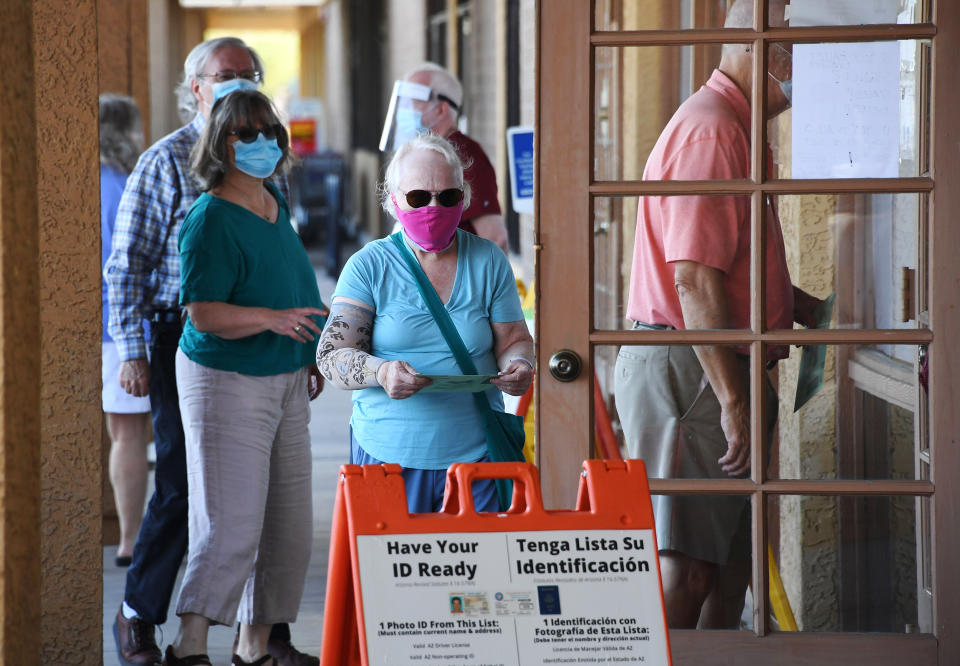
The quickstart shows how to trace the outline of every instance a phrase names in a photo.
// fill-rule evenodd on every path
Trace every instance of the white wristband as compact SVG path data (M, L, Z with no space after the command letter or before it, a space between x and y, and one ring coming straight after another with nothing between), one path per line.
M527 364L533 371L535 368L534 364L528 359L519 355L518 357L513 357L508 360L508 364L518 360L523 362Z

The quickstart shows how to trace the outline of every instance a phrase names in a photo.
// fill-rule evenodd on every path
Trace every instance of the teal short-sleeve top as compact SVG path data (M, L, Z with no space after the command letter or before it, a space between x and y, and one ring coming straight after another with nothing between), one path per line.
M278 203L278 219L272 223L241 206L207 193L202 194L193 205L183 223L178 239L181 267L180 305L198 302L221 302L242 306L284 309L299 307L323 307L314 271L301 241L291 225L287 203L274 185L268 182L266 186ZM226 339L213 334L198 331L187 317L179 347L191 360L206 367L256 376L264 376L291 372L314 363L318 337L305 344L270 331L237 339ZM325 318L314 316L321 329Z

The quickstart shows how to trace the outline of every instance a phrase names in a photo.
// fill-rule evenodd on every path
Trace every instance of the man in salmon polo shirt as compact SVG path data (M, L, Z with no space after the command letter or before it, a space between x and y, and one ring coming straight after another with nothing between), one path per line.
M708 346L624 346L616 365L615 395L629 455L645 460L649 475L656 478L744 478L750 473L750 420L749 357L747 348ZM640 197L627 314L637 329L750 329L750 196L705 196ZM738 628L750 571L750 541L749 500L743 496L654 496L653 502L668 624L676 628ZM744 179L750 177L750 151L752 56L750 44L726 44L718 67L704 86L681 105L662 133L645 165L644 180L693 180ZM791 329L793 320L810 326L818 300L792 285L787 266L782 233L774 202L766 201L766 327ZM772 47L769 65L767 116L772 118L790 107L791 48ZM737 0L728 12L726 27L752 27L752 0ZM768 443L777 415L777 395L767 380ZM770 0L770 25L784 26L784 0ZM768 348L769 365L789 354L787 346Z

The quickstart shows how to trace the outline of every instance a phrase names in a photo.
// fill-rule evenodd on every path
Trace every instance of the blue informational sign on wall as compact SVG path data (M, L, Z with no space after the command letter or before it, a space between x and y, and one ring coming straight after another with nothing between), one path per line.
M510 179L512 192L512 207L518 213L533 214L534 210L533 202L534 188L534 131L532 127L525 126L507 128L507 139Z

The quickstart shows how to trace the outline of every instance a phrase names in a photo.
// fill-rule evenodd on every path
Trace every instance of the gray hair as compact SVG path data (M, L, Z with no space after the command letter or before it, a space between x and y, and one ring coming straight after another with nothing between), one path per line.
M431 150L440 154L450 166L457 184L464 192L463 207L464 211L469 207L471 196L470 184L464 180L464 170L470 165L465 165L450 142L434 133L424 133L405 143L394 153L386 168L384 179L378 190L381 206L392 218L397 219L397 215L391 198L392 194L399 190L403 160L417 150Z
M752 28L754 21L754 5L753 0L735 0L727 12L723 28ZM768 21L772 27L784 27L787 23L784 10L787 0L769 0L768 7ZM723 44L723 50L725 54L739 53L745 49L749 51L749 44Z
M135 166L144 144L141 116L135 101L131 97L108 93L99 96L99 133L100 163L125 173L130 173Z
M754 0L734 0L733 4L729 7L724 24L724 28L752 28L754 20ZM772 27L783 27L787 25L784 9L788 0L770 0L768 6L768 21Z
M285 172L291 159L288 135L280 120L279 115L268 97L257 90L237 90L221 98L214 104L201 136L191 151L191 170L201 191L206 192L217 187L223 182L229 161L228 137L233 130L247 124L280 125L276 139L283 153L273 174Z
M210 57L217 51L226 47L237 47L246 49L250 56L255 69L265 76L262 60L254 49L246 45L244 41L236 37L222 37L205 41L193 48L185 60L182 79L175 88L175 93L181 118L184 122L188 122L198 112L197 101L192 92L192 83L198 78Z
M433 62L425 62L408 72L404 79L408 80L417 73L427 73L430 89L450 99L457 106L458 110L451 109L455 120L457 115L463 106L463 88L461 83L451 71Z

